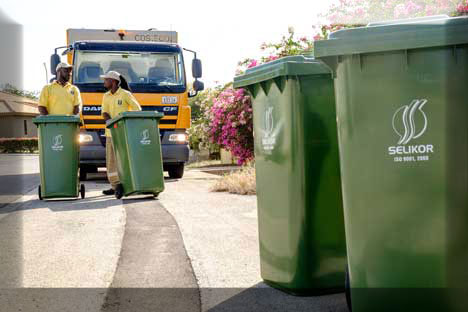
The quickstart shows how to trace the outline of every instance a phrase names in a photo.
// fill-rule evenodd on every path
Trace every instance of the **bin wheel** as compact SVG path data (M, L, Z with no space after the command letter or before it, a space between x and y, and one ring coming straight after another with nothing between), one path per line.
M153 193L154 198L158 198L158 197L160 193L158 191L157 193Z
M38 196L39 200L43 200L41 193L41 187L39 184L38 189Z
M345 274L345 292L347 305L350 312L352 312L351 297L351 290L350 283L349 270L347 265Z
M82 199L86 198L85 197L85 185L83 184L81 184L80 189L80 194Z

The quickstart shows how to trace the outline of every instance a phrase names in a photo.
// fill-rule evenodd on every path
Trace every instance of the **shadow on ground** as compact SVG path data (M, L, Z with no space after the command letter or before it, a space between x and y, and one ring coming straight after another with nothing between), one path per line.
M300 312L304 311L329 312L348 312L344 293L328 295L304 297L290 295L281 291L275 289L268 286L263 283L259 283L253 287L245 289L236 288L214 289L205 289L201 291L210 292L209 296L215 298L229 298L206 309L211 312L248 312L281 311L294 311Z

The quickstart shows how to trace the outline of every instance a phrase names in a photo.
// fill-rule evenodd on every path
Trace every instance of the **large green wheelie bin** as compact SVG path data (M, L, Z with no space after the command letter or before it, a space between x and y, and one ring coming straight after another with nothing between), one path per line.
M117 163L117 167L120 181L123 187L123 195L127 196L135 194L153 194L156 198L164 189L163 165L160 138L160 134L158 126L159 120L163 117L162 113L147 111L131 111L122 113L107 122L107 126L111 131L112 139Z
M37 117L33 121L38 127L40 170L40 184L38 188L38 193L39 199L77 197L81 194L81 198L85 198L85 188L83 184L79 185L78 175L79 165L79 145L78 138L79 134L80 118L76 116L62 115L47 115Z
M324 64L313 59L302 56L295 56L280 59L248 70L245 74L234 79L234 88L246 88L252 97L259 229L261 276L265 282L292 294L311 295L343 291L345 278L346 252L339 168L339 161L333 83L330 71Z
M352 305L353 311L466 311L468 304L468 117L468 18L449 18L444 16L370 24L366 27L338 31L330 35L329 40L315 42L315 55L329 64L334 73L339 141Z

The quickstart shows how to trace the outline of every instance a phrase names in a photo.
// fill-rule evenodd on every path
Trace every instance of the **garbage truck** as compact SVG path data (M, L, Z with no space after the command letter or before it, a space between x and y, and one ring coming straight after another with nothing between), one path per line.
M51 74L56 75L55 67L61 60L61 55L67 58L68 63L74 66L72 81L80 90L83 103L81 110L82 125L79 138L80 144L80 179L85 181L88 173L97 172L99 167L105 167L105 122L101 116L101 104L103 95L106 91L99 76L113 69L124 76L129 83L132 92L141 105L143 110L161 112L165 115L159 122L164 171L167 171L171 178L183 178L184 166L189 154L188 137L186 131L191 125L191 110L187 100L205 88L199 79L202 75L202 67L195 51L182 48L178 43L178 35L176 31L144 30L88 29L67 29L67 45L56 48L50 59ZM192 54L192 75L194 80L190 89L188 87L183 52L184 50Z

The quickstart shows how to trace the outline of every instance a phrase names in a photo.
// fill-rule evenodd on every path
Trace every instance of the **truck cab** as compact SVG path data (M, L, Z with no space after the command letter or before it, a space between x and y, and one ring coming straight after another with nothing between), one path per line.
M105 91L100 75L112 70L118 72L125 77L135 98L139 101L143 110L156 111L165 113L159 125L164 169L173 178L182 178L184 170L184 166L189 154L188 139L186 131L190 126L191 111L187 99L203 89L203 84L197 79L201 77L201 64L194 51L186 50L194 53L192 64L192 74L195 79L193 90L188 90L183 51L177 43L177 32L133 31L70 29L67 32L68 44L64 53L68 56L69 63L74 65L72 83L80 89L83 105L81 112L83 124L80 136L80 179L85 180L88 172L97 172L99 167L105 167L105 123L101 115L102 98ZM56 52L51 58L51 70L55 68L54 63L60 60Z

